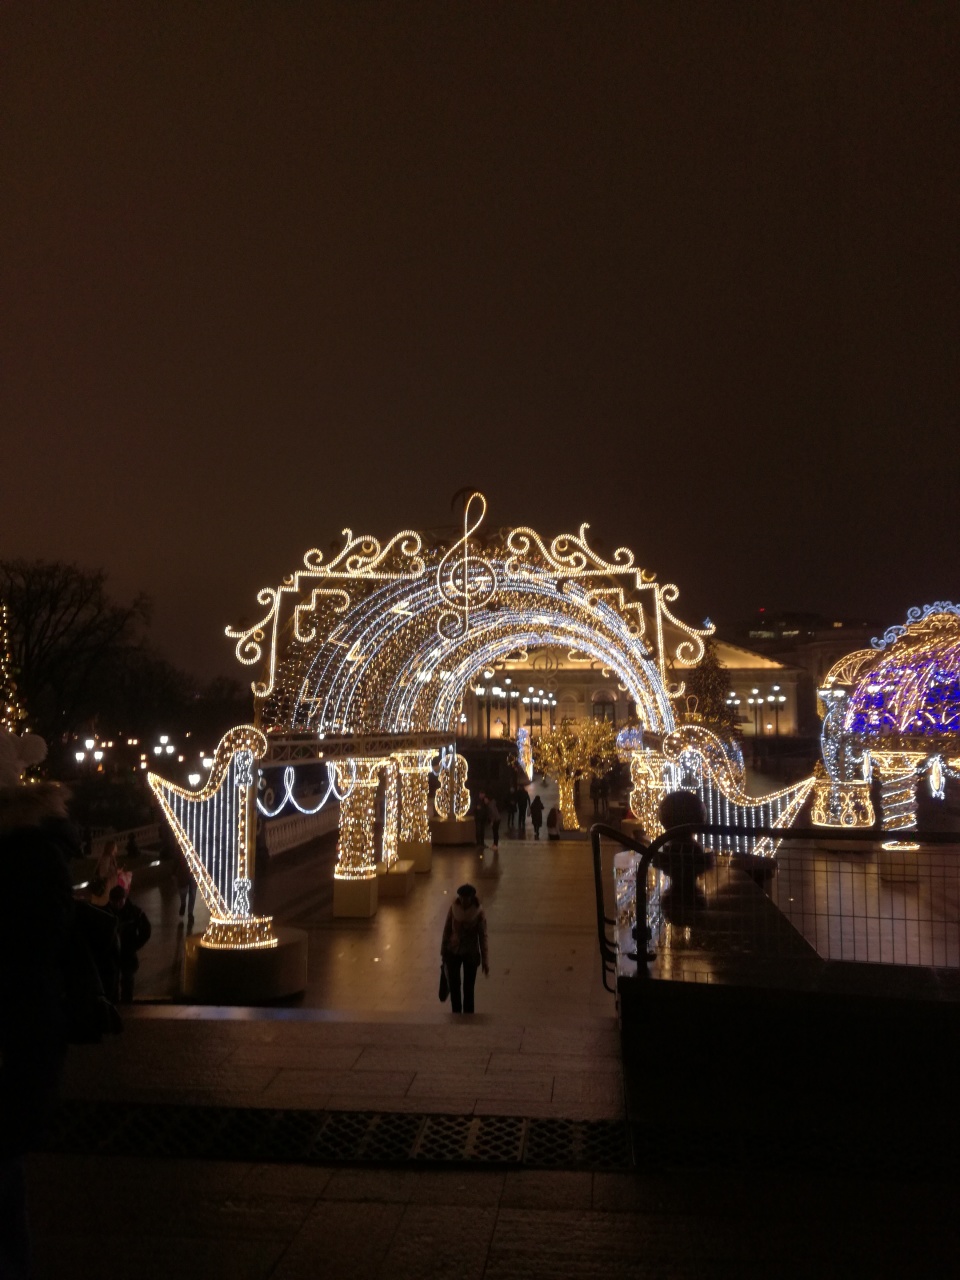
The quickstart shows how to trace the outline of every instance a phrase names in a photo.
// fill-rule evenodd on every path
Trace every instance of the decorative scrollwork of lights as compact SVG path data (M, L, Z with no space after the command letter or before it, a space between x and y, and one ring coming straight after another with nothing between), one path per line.
M933 618L935 626L942 626L944 615L953 615L960 618L960 606L948 601L942 601L922 606L914 606L907 610L906 624L890 626L882 637L874 637L871 642L874 649L882 650L893 644L918 623L926 623Z
M326 563L318 550L306 554L304 569L257 596L265 611L254 625L230 630L240 660L248 665L261 658L266 669L254 685L259 721L272 733L343 734L451 729L460 713L463 694L477 671L519 651L530 653L552 648L573 654L608 673L637 705L639 719L656 733L669 732L674 720L664 678L668 662L683 665L697 661L710 627L691 628L677 620L670 607L678 592L636 565L632 552L621 547L607 560L587 544L587 527L547 542L528 527L502 531L482 541L477 533L486 514L486 499L477 492L467 495L462 532L451 545L441 540L426 546L421 536L408 530L384 544L346 532L346 545Z
M274 804L275 796L261 798L257 796L257 809L264 817L271 818L279 816L288 803L301 815L312 816L318 813L333 796L341 802L353 786L353 776L346 791L342 792L337 788L336 765L331 761L326 764L328 780L326 789L319 800L311 805L304 804L294 796L294 787L296 779L296 770L291 764L284 767L283 780L284 792L279 804ZM355 777L355 765L352 760L353 772Z
M824 774L815 778L810 822L815 826L849 828L873 828L876 818L870 792L870 783L864 779L840 782Z

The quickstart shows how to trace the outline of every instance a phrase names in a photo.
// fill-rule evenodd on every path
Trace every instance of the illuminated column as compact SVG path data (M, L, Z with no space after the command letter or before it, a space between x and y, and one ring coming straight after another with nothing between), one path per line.
M916 827L917 800L916 796L917 766L925 757L923 753L899 751L886 752L873 750L872 755L873 765L880 777L881 803L881 816L883 831L892 834L906 832ZM883 848L889 850L911 850L919 847L915 842L903 841L895 838L883 842Z
M401 751L394 756L399 768L400 788L400 823L398 857L413 860L415 872L430 872L432 863L432 845L429 821L429 774L434 753L430 751Z
M353 779L347 762L337 763L337 784L340 791L349 791L341 802L338 853L334 882L333 913L334 917L369 917L376 913L378 903L375 836L376 804L382 758L355 759L356 773Z
M398 859L399 800L399 769L396 760L389 757L379 761L385 786L385 801L381 856L381 861L388 870Z

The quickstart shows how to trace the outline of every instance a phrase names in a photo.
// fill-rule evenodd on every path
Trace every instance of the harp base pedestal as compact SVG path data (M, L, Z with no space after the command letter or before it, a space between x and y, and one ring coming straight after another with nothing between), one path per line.
M276 946L239 949L203 947L199 936L188 937L186 941L181 988L184 999L203 1004L242 1005L264 1004L298 994L306 989L308 936L304 930L288 927L278 927Z

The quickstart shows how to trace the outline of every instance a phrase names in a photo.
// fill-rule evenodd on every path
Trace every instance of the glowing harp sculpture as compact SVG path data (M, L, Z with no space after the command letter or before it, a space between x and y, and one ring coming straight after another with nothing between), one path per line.
M235 949L276 947L271 917L253 917L251 910L252 875L255 847L257 772L256 763L267 749L264 734L249 725L231 729L218 744L207 784L196 792L184 789L151 773L147 780L170 825L211 915L202 942L203 946Z

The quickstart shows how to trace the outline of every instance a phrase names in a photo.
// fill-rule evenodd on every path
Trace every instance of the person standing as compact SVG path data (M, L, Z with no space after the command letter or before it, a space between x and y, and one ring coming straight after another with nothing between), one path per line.
M560 812L558 806L553 806L550 810L547 816L547 831L549 840L559 840L561 823Z
M65 997L71 972L70 944L73 933L73 901L71 879L59 830L66 822L66 791L51 783L21 784L16 759L6 770L0 758L0 878L8 904L0 937L0 1276L25 1278L32 1274L26 1196L25 1155L39 1135L54 1103L67 1051L68 1025ZM5 746L15 751L20 742L0 726Z
M185 854L178 843L174 849L175 865L175 873L180 902L179 914L182 918L187 911L187 922L188 928L192 927L194 920L194 915L197 892L197 884L194 878Z
M472 1014L474 1010L474 996L477 971L481 967L485 976L489 976L489 966L486 917L473 884L463 884L457 891L457 896L447 913L441 941L441 961L447 973L452 1011L456 1013ZM461 996L461 970L463 977Z
M518 815L518 833L521 838L525 836L525 826L529 797L525 786L521 785L518 789L517 795Z
M544 806L541 798L538 793L534 797L530 805L530 812L534 835L535 840L539 840L539 835L543 820L543 812Z
M486 801L487 818L491 826L492 840L492 849L494 853L498 852L500 823L501 821L499 809L492 796Z
M475 795L473 809L475 828L475 842L482 848L484 844L487 817L486 800L484 791L478 791Z
M117 917L119 944L119 1002L127 1004L133 1001L134 976L139 966L138 952L149 940L152 931L149 919L144 911L127 897L122 886L118 884L110 894L109 910Z

